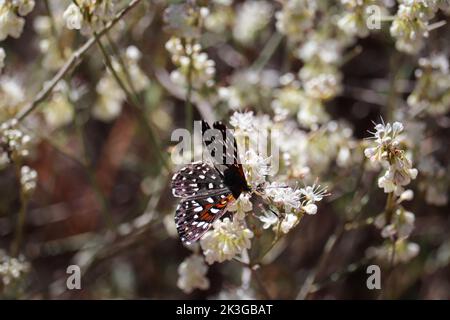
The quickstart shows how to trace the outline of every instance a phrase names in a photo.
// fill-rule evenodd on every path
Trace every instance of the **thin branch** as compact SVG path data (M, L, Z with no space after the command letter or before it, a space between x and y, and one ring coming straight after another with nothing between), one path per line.
M79 64L83 56L95 43L95 37L92 37L77 50L71 56L51 80L44 84L42 89L37 94L33 100L17 115L17 120L20 121L24 120L28 115L36 109L38 105L44 101L51 93L53 89L62 78L71 70ZM116 14L116 16L101 30L96 34L100 37L104 35L108 31L128 13L133 8L142 0L132 0L126 7Z

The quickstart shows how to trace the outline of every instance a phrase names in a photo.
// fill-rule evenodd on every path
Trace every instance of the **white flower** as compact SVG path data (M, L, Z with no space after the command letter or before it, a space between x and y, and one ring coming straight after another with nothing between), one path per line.
M94 117L103 121L110 121L116 118L120 113L122 109L122 104L125 98L125 94L118 85L116 81L113 76L108 73L102 78L101 78L97 85L96 90L98 94L98 97L93 109L93 115Z
M0 277L1 281L4 286L8 286L16 280L18 280L25 274L29 271L30 267L29 263L25 261L22 257L16 258L10 257L5 254L1 249L0 252Z
M399 240L395 242L395 255L392 254L393 246L391 241L387 241L379 247L369 247L366 251L366 257L371 258L375 258L384 262L389 263L394 255L394 264L402 263L406 263L418 255L420 248L418 244L406 241L407 240Z
M246 212L252 211L253 207L252 203L250 200L250 194L241 194L237 200L235 201L230 205L228 207L227 211L230 211L235 212L234 218L239 220L243 220L245 218Z
M263 225L263 229L268 229L279 221L277 216L272 212L270 210L268 211L264 211L264 215L258 217L259 220L264 223Z
M255 187L265 182L266 178L270 173L270 158L264 158L256 153L256 152L252 150L248 150L245 155L245 159L243 165L246 175L247 182L251 185Z
M407 211L402 208L398 208L394 213L389 224L386 224L386 218L384 213L379 215L375 220L374 224L377 228L382 229L381 234L382 238L391 238L395 236L398 239L405 239L409 237L412 232L414 228L415 219L415 215L411 212Z
M255 116L254 118L254 114L251 110L250 112L234 112L232 116L230 118L230 125L231 125L236 129L245 132L249 132L254 130L254 125L253 127Z
M235 23L233 30L233 34L234 38L240 42L245 44L249 44L253 42L256 38L259 32L269 23L272 12L272 8L269 2L263 1L247 1L238 7Z
M408 190L403 191L398 200L398 203L400 203L404 201L410 201L412 200L414 196L414 192L412 190L408 189Z
M321 188L321 186L319 185L314 184L313 186L306 186L305 188L301 188L300 191L305 197L306 202L309 203L314 203L322 200L324 196L325 196L327 192L326 188Z
M284 186L281 186L277 183L273 183L266 189L266 193L269 198L278 205L282 205L287 213L300 208L301 204L300 200L301 200L302 190L295 190L292 188Z
M35 4L35 1L33 0L14 0L13 3L18 6L18 11L19 15L24 16L28 15L34 8Z
M288 214L287 214L281 223L280 228L282 232L286 234L297 224L299 220L297 216L297 215L290 213Z
M205 277L208 270L208 268L204 261L203 257L197 254L193 254L182 262L178 268L179 277L177 282L177 286L187 294L191 293L196 288L200 289L205 290L209 288L209 280Z
M24 165L21 169L20 174L21 172L20 180L21 186L24 193L24 194L29 195L35 190L37 181L37 172L29 167Z
M220 262L231 259L242 252L244 249L248 249L252 246L250 240L253 236L253 232L247 228L244 224L236 219L232 222L228 217L223 220L216 220L213 225L213 230L208 231L202 238L200 242L206 261L210 264L214 263L215 261Z
M305 205L303 208L307 214L313 215L317 213L317 205L316 205L312 203Z
M17 16L11 9L6 9L2 8L0 3L0 42L10 36L14 38L19 38L23 30L24 25L26 21L21 17Z
M80 9L76 4L72 3L71 3L64 12L63 14L63 18L66 24L67 28L72 30L74 29L79 30L82 28L83 20L83 15L80 10Z

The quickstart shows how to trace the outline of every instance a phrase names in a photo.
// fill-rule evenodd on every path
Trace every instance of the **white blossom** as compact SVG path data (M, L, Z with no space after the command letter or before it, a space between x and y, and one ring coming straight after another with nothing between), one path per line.
M236 219L232 222L228 217L223 220L216 220L213 225L213 230L208 231L201 239L200 243L206 260L210 264L217 262L222 262L234 258L236 255L241 254L244 249L248 249L251 247L251 243L250 239L253 238L253 232L246 227L243 223Z
M247 212L251 211L253 208L252 202L250 200L251 195L247 193L248 194L241 194L238 199L231 204L227 207L227 211L235 212L234 217L235 219L242 220L245 218Z
M69 29L74 30L72 29L79 30L80 30L82 26L83 21L83 17L82 13L77 5L73 3L71 3L64 12L63 15L63 19L65 20L66 26Z
M258 218L262 223L263 221L263 229L268 229L274 225L278 223L279 219L278 218L274 213L269 210L266 211L265 210L263 215L258 216Z
M191 293L196 288L200 289L205 290L209 288L209 281L206 277L206 275L208 268L204 261L203 257L197 254L193 254L182 262L178 268L179 277L177 282L177 286L187 294Z
M299 219L297 215L295 214L290 213L288 214L287 214L281 223L280 228L281 231L286 234L298 223Z

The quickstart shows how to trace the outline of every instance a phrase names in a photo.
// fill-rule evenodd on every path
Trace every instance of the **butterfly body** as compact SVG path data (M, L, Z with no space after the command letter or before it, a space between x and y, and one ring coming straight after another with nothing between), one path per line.
M172 181L172 191L174 196L182 198L176 210L175 221L179 235L183 242L188 244L201 238L211 227L214 222L225 214L229 205L238 199L242 193L251 191L246 180L242 165L238 162L237 147L233 137L226 136L231 134L226 132L226 128L221 122L216 122L212 127L221 133L223 139L215 139L224 150L224 155L222 161L217 161L211 165L205 162L193 163L184 167L174 174ZM216 150L212 150L212 146L211 141L204 141L210 155L214 156ZM202 127L203 134L210 129L209 125L204 121ZM226 157L234 159L231 164L226 164Z

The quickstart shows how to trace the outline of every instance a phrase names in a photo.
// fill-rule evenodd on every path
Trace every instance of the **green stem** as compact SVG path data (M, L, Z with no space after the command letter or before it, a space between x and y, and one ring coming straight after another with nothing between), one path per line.
M158 156L163 166L167 169L169 169L168 165L166 161L165 157L161 151L159 144L156 139L153 130L150 126L146 119L147 119L145 114L139 106L139 101L130 93L125 85L117 73L112 64L112 62L106 50L98 36L96 32L94 32L95 41L104 57L104 61L106 66L113 76L117 83L126 95L128 100L133 108L133 110L136 114L137 119L140 126L144 130L148 137L151 142L157 151Z
M23 237L23 229L25 224L26 214L28 203L28 197L24 192L22 186L20 186L20 203L21 203L19 211L16 225L15 236L14 240L11 246L11 254L13 257L17 257L19 253ZM18 179L20 185L21 175L21 167L20 163L16 163L15 167L17 179Z
M266 45L261 52L261 53L257 59L251 66L250 68L254 70L259 71L263 69L270 59L283 39L283 35L277 32L275 32L268 41Z

